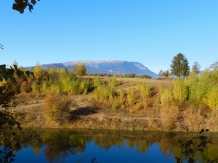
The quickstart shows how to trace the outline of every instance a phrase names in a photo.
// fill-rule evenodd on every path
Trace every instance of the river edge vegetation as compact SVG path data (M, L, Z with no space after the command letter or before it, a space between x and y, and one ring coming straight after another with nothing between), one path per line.
M10 91L16 94L12 100L15 105L8 107L8 111L21 123L23 127L56 127L81 128L104 129L127 130L153 130L176 131L198 131L199 125L203 128L210 128L210 131L218 131L217 125L218 121L218 70L216 66L211 70L206 70L201 73L193 71L188 74L185 72L187 77L169 78L151 79L129 78L113 76L111 77L85 75L86 68L81 64L72 71L68 71L64 69L56 69L52 68L45 70L41 69L39 64L36 65L32 74L28 71L22 73L21 68L19 69L16 63L13 69L13 74L6 78L3 76L0 83L1 87L10 86Z

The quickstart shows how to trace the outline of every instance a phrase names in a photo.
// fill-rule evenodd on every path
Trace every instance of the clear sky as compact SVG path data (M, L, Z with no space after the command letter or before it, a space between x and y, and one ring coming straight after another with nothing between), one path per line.
M183 53L188 60L191 66L196 60L201 66L203 70L218 59L218 0L212 0L208 1L202 0L63 0L40 0L31 14L27 9L23 15L12 9L13 0L0 0L0 44L3 44L5 49L0 51L0 64L4 63L11 65L15 59L19 65L26 66L34 66L38 61L40 64L84 60L117 60L136 61L140 62L154 72L158 73L160 69L166 70L170 68L171 61L174 56L179 53Z

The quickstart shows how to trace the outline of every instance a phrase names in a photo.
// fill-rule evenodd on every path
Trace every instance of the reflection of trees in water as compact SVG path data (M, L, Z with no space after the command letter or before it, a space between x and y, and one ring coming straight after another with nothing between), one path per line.
M180 157L181 155L181 150L179 140L184 141L194 136L192 134L188 135L186 133L172 134L164 132L156 132L122 133L120 131L112 132L102 132L104 133L94 131L92 132L88 131L84 133L67 130L58 130L30 131L23 130L16 133L13 138L9 136L13 136L8 133L8 144L2 144L1 140L1 145L5 147L10 147L10 149L14 149L11 152L20 150L23 146L24 147L32 146L36 155L40 154L40 149L44 148L44 154L48 162L60 162L66 158L72 155L80 153L84 151L86 147L86 144L93 140L94 143L99 147L107 150L114 146L121 148L125 144L127 149L136 148L137 152L148 153L149 149L154 143L158 145L162 153L166 156L173 155L176 157ZM203 153L197 152L195 156L195 160L200 160L200 162L206 162L206 160L212 160L218 157L218 136L215 134L209 134L208 137L213 143L213 145L206 146ZM182 157L181 160L185 161L186 157ZM10 151L7 152L10 154Z
M94 143L98 145L99 147L107 150L113 146L119 146L117 147L121 148L123 144L123 138L121 137L110 135L95 135L97 136L93 136L93 139Z
M68 131L62 130L63 131L54 132L50 132L42 135L42 141L45 147L44 152L46 159L47 157L48 162L54 162L58 160L59 159L64 159L70 156L71 155L80 153L84 151L86 147L86 143L90 141L90 138L83 136L81 136L75 135Z

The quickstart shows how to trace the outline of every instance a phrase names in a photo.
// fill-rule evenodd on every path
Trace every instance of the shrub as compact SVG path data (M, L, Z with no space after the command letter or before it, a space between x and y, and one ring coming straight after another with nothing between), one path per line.
M112 110L116 110L119 106L119 99L116 97L115 97L112 102L112 106L111 104Z
M110 96L113 96L114 94L113 90L108 86L104 85L101 85L99 86L95 89L95 93L93 94L95 94L95 98L96 100L100 100L105 101L103 100L108 100L109 98L110 97L111 100L111 97Z
M119 103L122 104L124 103L124 91L122 89L118 89L117 91L116 89L116 94L118 95Z
M101 81L99 76L94 78L94 82L93 83L95 87L97 87L101 85Z
M162 92L161 93L161 99L160 97L161 101L161 104L165 106L166 104L167 106L171 105L173 99L172 90L171 90L168 88L164 88Z
M30 87L27 81L23 81L20 86L20 91L24 93L28 93L26 92L30 91L31 88Z
M138 87L138 89L140 92L141 98L147 97L151 96L151 89L148 84L147 84L143 82L144 83L139 83L137 87Z
M41 94L45 95L48 91L48 86L47 82L43 82L42 86L40 90Z
M112 75L114 76L111 78L110 77L109 86L114 87L117 85L116 75Z
M37 96L39 96L39 89L37 83L34 81L31 86L32 90L33 93Z
M128 73L130 74L125 74L124 77L131 78L135 78L136 76L136 74L132 73Z
M138 78L147 79L151 79L152 77L148 75L141 75L137 77L140 77Z
M61 91L60 85L58 84L52 84L50 87L48 92L60 93Z
M134 100L134 94L135 90L134 87L132 87L128 90L127 99L127 100L129 104L132 104Z
M70 83L71 92L70 90L71 94L75 94L74 95L79 93L80 84L78 80L72 80Z
M49 92L46 96L44 102L44 112L47 116L48 120L57 122L58 123L62 125L68 123L70 119L70 101L69 99L65 97L60 95L59 93L55 92Z
M91 81L89 80L83 80L80 85L79 90L79 92L85 94L89 94L87 93L93 89L93 85Z

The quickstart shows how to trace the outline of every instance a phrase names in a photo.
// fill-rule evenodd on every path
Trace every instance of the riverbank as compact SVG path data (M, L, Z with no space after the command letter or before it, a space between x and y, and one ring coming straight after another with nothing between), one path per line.
M67 119L67 123L60 123L51 119L45 110L47 94L35 94L32 92L18 94L13 99L17 106L11 109L12 114L16 116L22 127L45 128L60 128L64 127L78 129L100 129L123 130L129 130L144 131L148 130L157 131L199 131L199 128L208 128L212 131L218 131L218 119L216 118L218 114L216 110L212 110L205 107L199 109L195 107L188 101L181 104L177 103L173 103L169 105L161 103L161 99L164 93L161 93L161 88L169 88L173 87L173 79L137 79L117 78L114 87L112 84L112 78L104 77L99 79L102 84L98 86L92 91L86 94L77 94L75 95L62 93L60 97L66 98L70 104L67 114L70 114L70 119ZM103 93L105 90L110 96L105 98ZM61 118L64 113L60 112L58 117ZM58 109L58 103L54 106ZM59 102L58 98L54 102ZM51 94L50 100L54 94ZM94 78L94 83L97 78ZM149 92L146 92L147 87ZM109 89L111 92L107 92Z
M76 129L104 129L119 130L152 131L187 131L187 129L190 131L199 131L199 124L201 128L210 128L211 131L218 131L215 122L212 126L210 120L206 119L197 112L195 112L192 110L185 110L185 111L178 107L163 107L160 105L154 105L155 98L158 96L158 92L152 97L145 99L151 104L144 108L140 108L134 112L130 112L131 108L129 107L116 109L112 109L111 104L107 102L103 101L98 101L94 99L94 92L86 95L82 94L78 95L65 95L71 100L72 104L70 112L71 118L69 122L65 124L60 125L59 123L53 121L49 121L47 116L43 110L45 97L34 97L30 92L25 94L20 94L16 96L17 107L13 109L14 114L17 118L23 128L62 128L64 127ZM148 80L149 84L153 84L153 88L160 84L171 84L167 81ZM125 89L132 86L132 84L126 82L125 85L127 87L121 87Z

